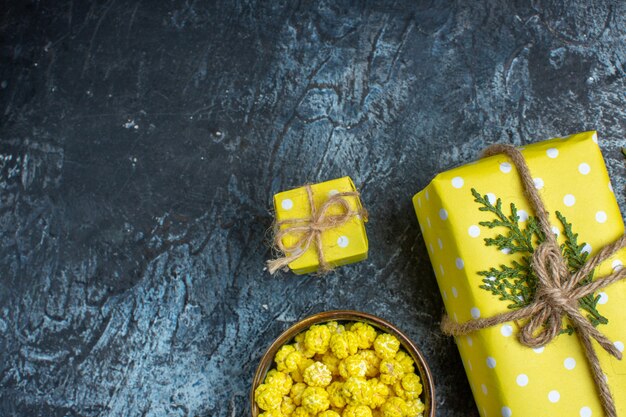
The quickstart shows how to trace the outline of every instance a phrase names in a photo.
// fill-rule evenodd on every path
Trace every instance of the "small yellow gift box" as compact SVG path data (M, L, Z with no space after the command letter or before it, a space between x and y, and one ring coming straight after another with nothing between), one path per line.
M295 274L305 274L317 271L325 271L338 266L366 260L368 251L368 243L364 224L368 219L352 180L348 176L338 179L305 186L279 193L274 196L274 204L276 220L275 243L279 250L284 252L285 257L267 262L271 273L287 265Z
M524 194L518 172L506 155L495 155L440 174L423 190L414 196L413 202L448 315L453 322L465 323L511 311L529 303L533 289L523 278L529 274L537 233L536 217ZM564 416L581 417L600 416L604 413L584 350L576 334L564 319L562 333L545 346L533 349L521 344L516 337L523 322L503 323L455 338L480 415L492 417ZM520 148L540 197L548 211L550 223L563 252L569 255L570 267L578 267L603 247L623 235L624 225L594 132L585 132L568 137L549 140ZM620 280L586 297L579 304L579 311L622 352L626 341L626 322L624 316L626 301L626 281ZM626 361L620 361L609 355L594 342L599 361L612 393L618 415L626 415ZM626 251L621 249L600 265L593 274L593 279L618 271L626 261Z

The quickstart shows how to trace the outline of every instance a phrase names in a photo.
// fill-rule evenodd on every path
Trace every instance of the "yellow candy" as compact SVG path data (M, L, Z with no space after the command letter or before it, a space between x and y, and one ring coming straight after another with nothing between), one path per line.
M288 396L284 396L280 407L280 410L283 415L288 416L292 414L296 408L296 404L293 402L292 398Z
M280 391L274 386L267 384L260 384L255 391L255 400L260 408L264 410L270 410L279 408L281 404L282 400L282 395Z
M260 417L284 417L284 416L279 409L274 409L263 412L258 416Z
M302 394L302 406L305 410L314 415L328 409L330 405L329 396L325 389L320 387L307 387Z
M361 349L368 349L371 347L377 336L376 330L370 325L366 323L358 322L354 324L349 330L357 336L358 346Z
M369 396L369 387L364 377L353 377L348 378L344 383L342 389L342 393L347 403L355 405L360 404L367 404Z
M402 398L406 400L413 400L418 398L422 391L422 387L420 379L415 373L409 373L411 374L404 375L401 380L397 382L394 386L394 390L397 396Z
M289 354L296 350L293 345L283 345L278 351L275 356L274 361L276 362L278 371L285 371L286 369L285 360Z
M301 364L303 364L307 359L302 352L295 350L295 351L288 353L283 362L286 370L289 372L298 371L301 369Z
M370 397L367 405L374 409L379 407L386 401L389 394L389 390L388 386L383 383L375 378L373 378L367 381L369 393Z
M341 417L339 413L333 410L327 410L323 412L318 414L317 417Z
M297 334L294 338L296 346L295 346L297 349L298 345L304 346L304 344L305 332L300 332L302 333Z
M363 350L358 353L359 357L360 356L365 360L367 365L366 374L367 377L375 377L379 375L379 371L381 359L377 356L374 350Z
M291 377L285 373L274 370L270 370L267 374L265 381L265 383L276 387L277 390L283 395L287 395L291 389L293 381Z
M368 406L364 405L348 405L344 410L341 417L372 417L372 410Z
M412 400L406 401L406 416L409 417L421 417L425 409L425 407L421 400L418 398L414 400Z
M314 364L315 362L314 360L307 358L305 360L300 363L299 370L302 372L304 372L304 370Z
M304 382L300 382L293 384L293 385L290 391L290 397L297 406L301 406L301 401L302 395L307 386Z
M382 359L390 359L394 358L399 349L400 345L399 340L395 336L388 334L383 333L377 336L373 344L377 355Z
M366 375L367 369L367 362L359 355L352 355L342 360L339 365L339 372L342 377L346 379L352 376L363 377Z
M299 370L296 370L289 373L293 381L299 383L305 382L304 381L302 374Z
M404 373L413 373L414 371L414 362L410 355L403 351L398 351L395 357L395 360L399 362L402 366L404 370Z
M379 371L380 369L380 380L384 383L388 385L392 385L401 379L404 375L404 368L399 362L394 359L385 359L381 361Z
M343 382L337 381L333 381L326 389L329 395L329 399L331 406L339 408L345 407L347 403L342 391L343 387Z
M327 352L326 354L322 355L321 362L325 364L330 371L333 376L337 376L341 374L339 374L339 369L340 359L335 356L332 352Z
M345 327L344 326L339 324L335 321L329 321L331 322L327 322L326 325L329 329L331 331L331 335L337 333L341 333L345 331Z
M295 336L294 340L295 340L294 346L296 350L304 354L305 357L310 358L314 356L316 352L312 350L306 348L305 340L306 336L306 332L302 332Z
M402 379L402 385L404 389L411 391L419 391L420 394L422 390L421 380L420 377L413 373L410 373L405 375Z
M297 407L292 414L292 416L290 417L312 417L312 415L303 407Z
M321 387L325 387L331 383L332 379L332 373L324 363L320 362L315 362L305 369L303 373L303 378L305 383L310 386Z
M357 353L359 347L357 335L351 331L346 332L333 334L330 341L330 348L335 356L340 359L343 359L349 356Z
M305 369L314 363L311 359L307 358L302 352L296 351L289 354L285 360L286 369L293 380L297 382L302 382L303 378L302 374Z
M304 342L305 350L307 351L311 351L315 353L324 354L328 350L331 336L331 332L329 328L325 325L312 325L309 329L305 334Z
M402 399L398 397L390 397L381 407L382 417L405 417L407 413L407 406L406 402Z

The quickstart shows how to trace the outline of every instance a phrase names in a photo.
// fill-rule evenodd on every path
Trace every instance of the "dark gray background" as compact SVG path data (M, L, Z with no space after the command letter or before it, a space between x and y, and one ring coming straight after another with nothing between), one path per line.
M351 2L245 1L0 1L0 415L51 416L248 416L250 380L260 357L270 342L293 322L324 309L349 308L376 314L400 326L423 350L436 377L438 416L478 416L453 342L438 331L442 305L410 200L437 172L475 159L484 146L498 141L520 144L596 128L622 211L626 208L624 158L620 152L625 135L626 2L618 1ZM299 184L345 176L354 178L370 211L370 259L325 277L269 276L264 270L272 194Z

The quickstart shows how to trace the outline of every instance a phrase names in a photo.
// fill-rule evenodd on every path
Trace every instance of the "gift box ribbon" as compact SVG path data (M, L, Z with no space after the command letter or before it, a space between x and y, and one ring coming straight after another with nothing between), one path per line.
M532 267L538 279L535 299L530 305L510 312L500 314L487 318L472 320L465 323L454 323L447 315L443 317L441 327L444 333L454 336L459 336L507 322L528 319L519 333L518 338L523 345L533 348L542 346L550 342L560 334L563 316L570 320L582 344L596 384L605 413L609 417L617 417L614 401L592 343L592 339L611 355L620 360L622 355L612 342L592 325L578 310L578 300L600 289L626 278L626 268L619 269L610 274L584 285L580 284L598 265L622 248L626 247L626 235L622 235L619 239L603 248L586 262L578 271L571 273L550 225L546 209L537 191L528 167L520 151L509 145L492 145L485 150L484 157L500 154L506 154L515 165L521 177L525 196L534 210L542 231L546 239L532 255Z
M331 265L325 260L321 235L323 231L335 228L343 225L356 216L361 216L363 220L367 218L367 211L361 207L357 210L351 210L350 205L345 197L352 197L359 198L360 194L356 191L335 193L317 209L314 202L312 189L310 185L304 185L307 195L311 213L310 217L288 219L275 223L274 247L286 255L267 262L268 271L273 274L280 269L284 268L307 252L312 245L316 248L320 266L317 272L324 273L332 269ZM301 236L294 244L287 246L283 243L283 237L292 234L301 234ZM343 213L339 215L329 215L328 212L333 205L340 205L343 209Z

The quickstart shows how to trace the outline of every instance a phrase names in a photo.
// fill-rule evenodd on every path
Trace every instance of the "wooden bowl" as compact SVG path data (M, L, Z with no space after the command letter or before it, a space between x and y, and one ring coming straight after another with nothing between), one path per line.
M250 393L251 413L252 417L257 417L262 412L257 405L254 398L254 393L257 387L264 381L266 373L273 367L275 355L281 346L291 342L297 334L308 329L311 325L332 321L366 322L381 331L396 336L404 349L413 359L419 375L422 381L423 391L421 397L425 406L423 417L435 417L435 395L433 377L423 355L411 340L394 325L376 316L362 312L347 310L339 310L318 313L299 321L281 334L270 346L262 357L255 374Z

